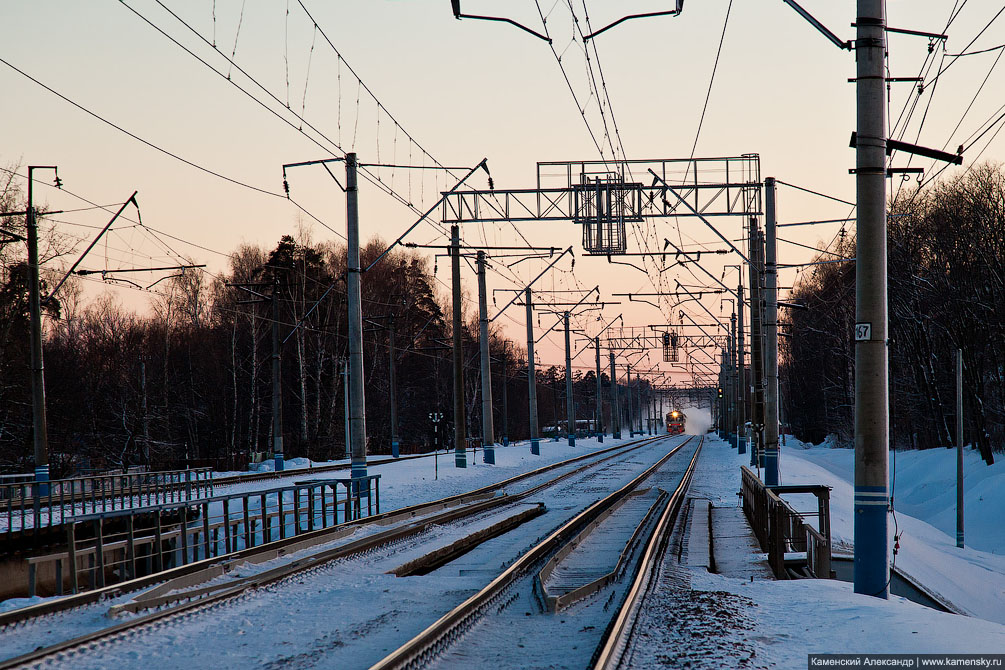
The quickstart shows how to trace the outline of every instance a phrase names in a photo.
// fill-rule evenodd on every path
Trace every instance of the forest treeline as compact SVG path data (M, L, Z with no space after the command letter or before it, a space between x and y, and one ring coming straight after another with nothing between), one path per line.
M993 453L1002 449L1005 432L1005 185L1005 172L1000 166L984 164L920 192L907 190L892 201L888 226L888 274L891 446L898 448L946 447L954 444L956 349L963 351L963 389L964 442L976 446L987 463L993 462ZM805 306L806 310L783 310L786 337L781 338L783 417L798 438L818 442L831 432L847 445L854 440L854 356L852 335L855 318L855 262L839 262L818 265L801 275L789 299ZM855 257L855 241L852 235L841 238L819 260Z
M233 469L271 452L273 291L277 297L279 333L282 345L282 421L286 456L323 460L340 457L345 452L342 362L347 355L346 248L284 236L272 250L244 245L232 253L228 271L217 277L189 269L156 285L150 313L140 314L123 307L107 293L90 302L83 301L80 284L69 283L47 307L44 351L50 457L55 477L89 467L95 468L142 464L157 468L203 463ZM403 454L432 448L429 412L443 411L440 438L452 439L451 324L449 302L427 259L409 251L393 251L365 275L362 281L367 434L369 453L390 453L389 358L389 319L394 317L399 435ZM0 311L0 465L6 471L28 472L33 468L26 267L22 243L0 243ZM528 437L526 351L494 331L491 338L496 433L502 435L502 389L507 387L509 439ZM468 435L481 435L476 307L465 300L464 347ZM537 370L540 425L552 424L565 413L564 369L546 366ZM597 377L591 372L574 374L574 391L581 418L592 418ZM5 211L24 210L24 201L10 183L0 202ZM364 268L383 251L387 244L374 238L361 251ZM61 252L58 237L45 240L49 262ZM23 216L3 224L14 233L24 229Z

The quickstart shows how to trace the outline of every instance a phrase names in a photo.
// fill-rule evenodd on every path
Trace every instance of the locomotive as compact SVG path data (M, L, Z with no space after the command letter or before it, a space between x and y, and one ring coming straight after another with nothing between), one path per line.
M681 410L672 410L666 417L666 424L669 435L675 435L684 433L685 428L686 416Z

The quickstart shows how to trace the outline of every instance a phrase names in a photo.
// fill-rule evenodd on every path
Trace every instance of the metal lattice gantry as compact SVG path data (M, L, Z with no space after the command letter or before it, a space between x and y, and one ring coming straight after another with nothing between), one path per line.
M678 159L651 159L616 161L579 161L537 162L537 187L527 189L455 191L444 193L442 215L443 224L532 221L571 221L583 226L583 247L588 254L613 255L627 252L626 224L650 218L744 216L761 216L762 186L758 154L745 154L737 157Z
M641 335L635 335L618 337L614 336L607 338L608 344L610 348L626 351L644 351L664 347L664 334ZM676 335L679 348L721 348L726 343L726 335L718 336L682 334Z

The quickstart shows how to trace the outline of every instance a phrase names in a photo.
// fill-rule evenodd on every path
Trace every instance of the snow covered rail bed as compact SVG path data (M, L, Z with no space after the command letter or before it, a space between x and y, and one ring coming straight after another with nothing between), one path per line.
M605 619L609 619L608 606L618 593L613 590L606 605L594 599L583 619L576 620L573 610L562 614L549 614L543 602L534 570L558 552L607 511L632 494L649 478L666 477L681 481L675 496L681 497L696 461L701 439L685 472L671 466L680 461L670 459L694 439L690 437L680 442L654 464L622 487L591 505L529 548L486 586L400 647L372 666L371 670L389 670L422 668L434 663L439 667L471 667L476 661L484 666L499 664L512 666L515 662L524 665L517 655L527 640L527 652L534 655L534 664L552 667L576 666L575 653L569 654L569 646L559 644L560 632L552 633L554 621L546 621L527 610L523 618L514 612L526 605L553 619L565 616L589 639L595 643L597 633L605 627ZM464 645L454 644L463 637ZM547 644L541 645L542 632ZM548 654L560 656L553 660ZM581 625L594 622L601 625Z
M503 508L578 474L585 481L601 463L624 458L653 443L652 438L618 446L555 463L467 493L417 505L331 528L238 552L140 580L0 614L0 644L10 656L22 654L0 662L0 668L21 667L63 657L66 653L89 655L87 650L116 648L108 642L129 640L142 630L145 638L166 626L199 625L200 620L215 621L216 617L194 617L195 613L222 607L227 602L242 603L256 594L280 594L293 578L299 584L322 571L332 572L334 562L343 561L337 568L346 568L348 557L366 555L365 563L386 557L379 554L400 552L416 536L435 528L458 522L472 526L489 524L494 509ZM63 628L76 638L52 642L53 630ZM126 620L109 626L106 612L128 616ZM526 487L509 496L496 494L520 482ZM566 470L540 484L533 480L562 467ZM150 587L155 587L132 598L128 594ZM332 547L332 540L350 539ZM58 617L60 625L54 625L53 617ZM583 485L574 481L567 486Z
M673 494L648 542L627 596L605 633L602 641L595 653L592 666L595 670L615 670L622 666L623 653L633 632L633 626L639 609L642 605L651 587L677 518L678 513L684 501L701 449L700 445L695 452L690 464L679 485Z

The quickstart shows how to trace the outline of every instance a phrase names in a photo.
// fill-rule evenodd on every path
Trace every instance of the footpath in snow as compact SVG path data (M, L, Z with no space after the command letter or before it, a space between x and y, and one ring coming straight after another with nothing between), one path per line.
M689 667L720 667L722 650L745 667L806 668L809 653L1005 653L1005 564L998 527L982 539L984 551L972 548L958 549L946 531L944 500L955 471L955 452L941 451L897 453L897 525L901 546L896 567L971 616L943 613L893 595L887 600L854 594L852 584L835 580L747 580L714 575L700 568L683 569L690 591L679 614L662 615L664 633L646 642L654 647L636 659L641 667L668 667L687 660ZM853 550L852 499L853 450L808 446L791 440L781 455L782 484L825 484L831 486L831 525L836 554ZM689 495L710 499L715 506L737 506L741 465L749 464L749 455L740 455L725 442L709 434ZM1005 490L1000 484L1005 469L988 468L968 455L968 500L974 499L966 517L974 531L999 524ZM710 638L704 642L693 642L695 635Z

